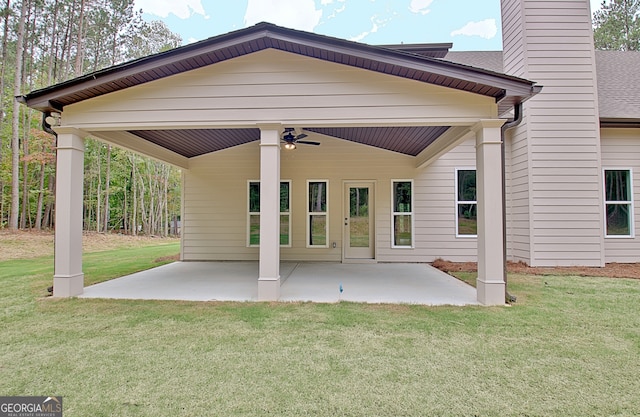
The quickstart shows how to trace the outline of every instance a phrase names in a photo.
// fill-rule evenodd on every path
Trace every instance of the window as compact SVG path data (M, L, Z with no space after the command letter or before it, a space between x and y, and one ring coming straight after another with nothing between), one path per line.
M392 182L392 202L393 206L392 219L393 226L392 237L392 248L398 248L406 247L409 248L413 247L413 191L412 193L413 183L411 180L398 180Z
M260 183L252 181L249 184L249 240L249 246L255 246L259 245L260 229Z
M249 181L248 192L249 211L248 216L248 223L249 227L248 236L248 246L258 246L260 237L260 181ZM290 212L290 195L291 181L282 181L280 184L280 246L290 246L290 223L291 219Z
M308 192L307 197L307 247L328 247L328 217L327 210L328 202L327 198L328 192L328 182L324 180L308 180L307 185Z
M606 218L605 220L606 230L606 237L633 237L633 216L632 181L631 170L626 169L620 170L612 170L604 169Z
M456 174L456 236L474 237L477 236L477 208L476 185L476 169L457 169Z

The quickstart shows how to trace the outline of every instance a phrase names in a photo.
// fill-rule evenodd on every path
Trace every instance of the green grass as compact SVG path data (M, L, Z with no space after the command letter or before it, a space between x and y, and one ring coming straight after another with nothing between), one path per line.
M515 306L509 308L396 306L351 304L207 303L78 299L41 299L43 285L51 284L51 259L0 262L0 394L5 395L64 395L65 416L291 416L308 415L371 416L630 416L640 414L640 313L640 280L515 275L509 277L510 291L519 297ZM161 252L175 253L175 245L161 248L130 249L85 256L85 271L89 282L151 266Z
M468 218L460 216L458 218L458 235L477 235L477 218Z

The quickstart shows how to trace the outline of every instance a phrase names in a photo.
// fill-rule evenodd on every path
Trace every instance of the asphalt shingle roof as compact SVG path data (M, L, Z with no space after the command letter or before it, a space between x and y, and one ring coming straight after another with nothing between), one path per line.
M599 111L601 119L640 119L640 52L634 51L596 51L597 81L598 85Z
M631 120L640 120L640 52L634 51L595 51L598 89L599 113L601 121L611 121L620 119ZM450 51L443 59L462 64L486 69L497 72L503 72L502 51Z

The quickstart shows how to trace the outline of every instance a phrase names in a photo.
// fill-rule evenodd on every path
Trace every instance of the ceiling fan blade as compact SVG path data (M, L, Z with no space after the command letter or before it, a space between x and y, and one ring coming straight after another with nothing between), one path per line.
M321 144L319 142L309 141L302 141L298 140L295 142L301 144L313 145L317 146Z
M303 139L304 138L308 136L308 135L303 133L298 135L295 138L295 140Z

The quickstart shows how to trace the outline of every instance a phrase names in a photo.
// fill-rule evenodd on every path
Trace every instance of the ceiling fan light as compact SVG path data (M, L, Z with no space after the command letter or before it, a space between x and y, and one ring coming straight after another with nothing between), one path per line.
M288 150L292 150L296 149L296 145L292 142L287 142L286 144L285 142L284 148Z

